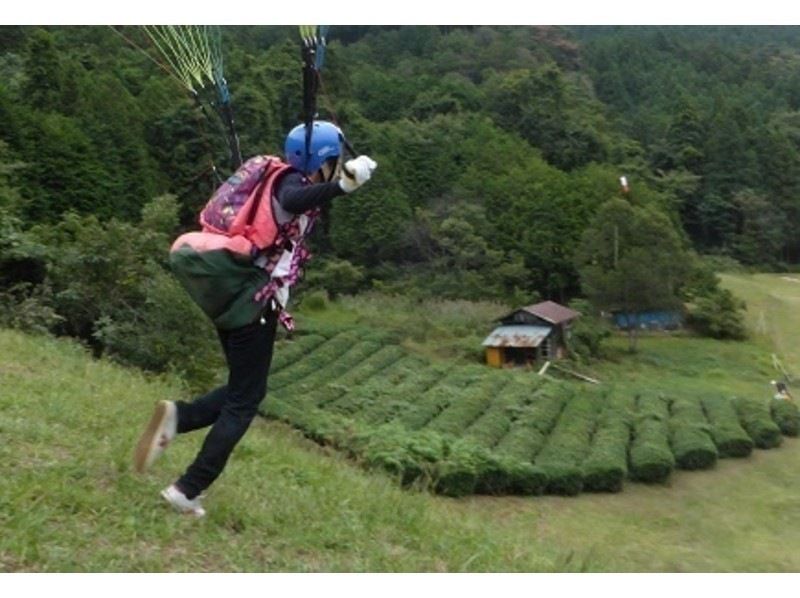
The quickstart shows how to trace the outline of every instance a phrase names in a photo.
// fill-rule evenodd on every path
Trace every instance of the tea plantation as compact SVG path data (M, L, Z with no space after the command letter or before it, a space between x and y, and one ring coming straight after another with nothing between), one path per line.
M268 396L262 405L263 414L287 422L318 443L334 447L368 468L378 468L394 474L402 484L429 488L444 495L491 494L550 494L575 495L583 491L619 492L627 480L650 483L665 482L674 470L713 468L719 458L746 458L754 448L769 449L779 446L783 435L798 435L798 410L794 403L759 397L657 390L614 390L613 385L590 386L564 382L527 371L497 370L479 366L431 363L399 346L390 334L350 327L343 329L320 329L277 343Z

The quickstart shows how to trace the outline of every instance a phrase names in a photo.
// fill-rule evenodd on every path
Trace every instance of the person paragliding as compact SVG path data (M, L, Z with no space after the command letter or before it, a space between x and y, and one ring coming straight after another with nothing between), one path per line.
M220 476L235 446L248 429L267 390L267 383L278 322L291 331L295 325L287 309L291 287L299 281L303 266L311 256L305 244L320 213L333 199L355 191L370 179L378 164L365 154L344 161L344 151L356 155L340 127L316 116L316 94L324 47L324 29L302 28L304 121L286 135L283 158L261 154L241 163L230 107L221 112L227 122L234 174L218 187L199 216L203 231L182 234L172 245L169 264L179 281L216 327L228 368L227 383L189 402L159 400L134 450L134 469L144 473L179 434L210 427L199 453L181 476L160 493L176 511L200 517L206 513L200 502L202 493ZM172 60L171 65L206 64L205 70L197 69L182 74L187 88L205 76L227 92L219 46L199 43L192 55L206 60ZM171 27L153 33L152 37L173 52L191 47L187 40L198 40L197 31L185 35Z
M134 457L136 471L146 471L178 434L211 427L195 459L175 482L162 491L163 498L180 512L201 516L206 514L199 497L221 474L232 451L250 425L267 390L267 382L278 321L291 330L293 323L286 309L290 287L299 280L299 271L309 256L305 241L321 208L333 199L354 191L370 179L377 165L371 158L363 155L342 163L344 136L339 126L326 121L314 121L307 150L305 125L297 125L286 137L284 160L259 157L245 163L240 170L246 171L250 163L261 158L272 163L263 170L267 179L251 196L277 225L277 230L268 246L258 252L250 267L262 274L264 283L254 294L247 284L229 284L242 269L241 258L229 274L215 266L199 275L198 264L231 259L227 249L205 250L221 234L213 232L190 233L179 238L173 246L173 266L178 264L176 274L192 296L215 322L229 371L227 383L189 402L160 401L139 440ZM201 219L210 217L206 212L219 206L212 197ZM214 307L219 296L229 308L221 312ZM209 298L208 278L219 291ZM230 296L231 290L237 288L238 295ZM258 239L258 231L254 231L252 239ZM247 211L247 203L240 210Z
M772 380L771 382L775 389L775 393L773 396L774 399L779 400L792 400L792 397L790 393L787 385L785 382Z

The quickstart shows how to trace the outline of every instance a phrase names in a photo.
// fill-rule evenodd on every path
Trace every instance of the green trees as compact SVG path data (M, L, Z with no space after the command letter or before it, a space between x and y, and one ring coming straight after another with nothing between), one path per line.
M605 142L591 121L599 119L597 115L585 110L577 96L577 88L568 84L559 68L552 63L536 70L521 70L495 75L486 81L485 86L489 109L500 126L506 129L517 132L534 147L540 148L546 160L560 169L569 170L584 165L591 161L602 161L605 156Z
M769 213L793 222L798 174L796 103L795 51L788 48L795 33L788 30L772 38L769 52L757 28L664 28L628 27L613 30L574 29L579 39L584 40L583 53L600 99L608 104L627 134L639 141L647 151L651 167L675 192L682 223L698 251L735 255L757 256L761 265L795 260L798 253L797 237L782 227L772 231L779 251L767 245L742 247L742 215L736 196L742 193L764 197L769 204Z
M54 111L62 108L62 99L61 95L64 84L64 75L60 59L52 35L43 29L35 29L27 39L25 70L27 79L23 90L31 106L35 109L45 111Z
M318 106L320 117L337 119L359 153L370 153L381 164L372 183L356 194L335 200L312 240L315 253L329 260L317 281L334 295L373 287L417 295L501 299L512 303L540 296L565 303L600 283L584 279L576 254L587 227L606 200L618 194L618 176L627 174L634 185L634 210L658 208L671 221L662 225L699 251L724 254L752 266L777 268L800 261L800 243L792 225L800 216L800 106L793 74L795 34L788 31L773 39L775 53L763 53L763 33L716 29L577 29L514 27L367 27L332 29ZM155 64L106 28L22 28L9 30L0 47L0 137L21 164L7 179L21 193L14 212L23 230L33 223L57 224L67 212L96 216L101 229L106 221L135 222L149 199L167 193L176 195L182 228L196 227L197 213L216 186L212 163L223 178L229 173L226 144L218 122L205 116L187 94ZM287 28L224 28L226 66L243 153L280 153L286 131L299 122L302 94L296 32ZM663 262L672 264L673 234L627 237L626 214L618 214L618 281L638 296L670 297L679 280L677 272L653 287L646 278L654 255L666 252ZM703 319L725 312L726 296L714 295L709 306L693 301L697 325L712 334L720 327ZM613 248L613 223L599 244Z
M653 207L637 207L622 199L612 199L602 205L595 218L584 233L575 257L584 291L595 305L608 311L619 310L635 316L645 310L674 308L679 306L678 288L686 272L686 255L681 245L678 235L669 219ZM629 326L630 350L636 349L636 326Z
M743 302L735 297L728 289L718 289L706 295L696 297L694 301L688 305L687 324L703 335L714 338L739 340L746 337L746 332L741 312L745 307Z

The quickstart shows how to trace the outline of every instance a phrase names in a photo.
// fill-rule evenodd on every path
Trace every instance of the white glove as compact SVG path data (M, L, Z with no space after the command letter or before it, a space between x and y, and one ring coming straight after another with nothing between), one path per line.
M339 187L348 194L358 188L370 179L378 164L366 155L362 155L354 159L348 160L344 165L341 178L339 180Z

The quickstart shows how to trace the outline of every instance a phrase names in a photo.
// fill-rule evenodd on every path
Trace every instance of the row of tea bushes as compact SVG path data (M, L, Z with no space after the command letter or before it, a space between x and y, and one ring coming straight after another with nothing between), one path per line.
M367 465L380 468L398 476L403 484L415 484L430 488L439 493L449 496L462 496L475 493L504 494L540 494L544 491L546 480L545 474L531 464L505 456L497 455L478 445L465 440L427 430L411 432L399 425L392 423L371 430L369 434L361 437L361 457Z
M793 401L787 400L778 400L772 399L770 409L772 419L776 423L783 434L792 437L797 437L800 430L800 416L797 405Z
M521 407L517 406L510 409L512 422L506 435L499 440L495 447L495 451L510 458L525 462L532 462L544 446L550 433L555 426L569 398L568 393L559 388L549 388L542 392L536 394L535 400L532 404Z
M712 468L717 462L718 452L711 435L711 426L707 421L702 406L699 401L683 397L670 400L669 441L677 466L682 469L692 470Z
M740 458L749 456L754 446L753 441L740 423L737 412L731 400L721 396L706 396L701 399L701 405L711 427L710 432L720 457L729 457Z
M679 429L677 422L692 411L691 406L652 395L638 398L582 396L555 398L558 393L541 393L514 424L526 423L528 443L522 443L523 436L515 437L520 443L515 453L512 443L503 438L505 450L492 450L471 440L437 432L429 428L413 431L396 422L374 426L298 402L267 400L266 414L289 422L317 442L331 445L370 467L376 467L395 475L404 484L415 484L449 496L461 496L474 493L505 494L533 494L550 493L574 495L581 490L598 491L619 491L626 476L626 449L629 437L638 435L630 444L630 477L647 482L664 482L674 464L667 455L667 430ZM542 415L554 424L549 434L542 434L532 423L542 426ZM633 474L634 462L639 469Z
M331 385L338 385L341 378L361 364L371 355L377 352L381 346L377 343L369 341L353 343L340 354L339 358L331 362L319 362L315 370L303 378L295 380L286 385L288 392L301 393L310 398L317 398L315 394L318 390ZM314 353L308 358L313 360ZM324 395L318 398L325 399Z
M534 464L543 470L548 480L546 491L553 494L576 495L583 489L583 479L582 466L588 452L591 438L595 428L599 409L598 396L588 393L583 393L574 396L568 401L555 427L548 436L545 445L536 457Z
M410 431L396 423L372 427L336 414L313 408L309 409L281 401L267 400L262 408L267 415L290 423L315 442L335 447L366 466L384 471L396 477L404 486L413 485L448 496L457 497L476 493L499 494L542 494L547 482L545 474L531 464L508 457L494 454L474 443L430 430Z
M782 441L781 430L773 420L770 413L769 404L763 401L756 401L738 396L732 400L740 421L747 433L752 439L757 448L768 449L779 446Z
M584 490L593 491L617 492L622 489L624 481L628 473L628 450L633 424L633 415L636 397L626 394L607 397L605 406L600 415L589 453L582 470Z
M346 368L340 373L326 368L329 381L316 389L313 394L313 399L318 406L324 406L337 400L373 377L378 375L393 364L397 362L404 356L404 352L400 347L388 345L382 347L376 343L366 342L358 345L359 352L352 351L348 352L356 360L361 358L360 362L355 363L350 369ZM339 361L348 362L344 358Z
M278 371L269 375L269 388L275 390L304 379L321 368L334 363L356 343L360 340L358 335L352 331L339 334L323 342L301 358L287 365ZM276 357L280 352L280 347L276 351Z
M351 346L340 358L323 364L319 362L319 367L305 377L285 383L272 392L293 403L306 409L316 407L320 394L345 392L347 390L339 386L337 379L362 361L379 347L378 343L362 342ZM318 355L316 351L312 356Z
M274 374L282 369L303 359L306 355L326 341L326 337L316 334L302 335L295 340L276 343L274 351L270 370L271 374Z
M361 416L369 410L385 404L390 398L397 387L424 366L417 358L405 355L380 371L380 375L375 375L348 389L348 392L331 403L325 405L326 409L330 409L338 413L349 415Z
M497 395L484 413L471 424L464 432L465 437L482 446L492 448L509 432L513 419L513 408L518 404L517 399L513 394L506 391L510 385L506 385Z
M501 394L505 381L502 377L489 375L480 379L466 388L459 398L436 416L427 424L427 428L439 433L460 436L477 420L487 411L498 394Z
M443 365L430 366L419 360L415 360L416 366L411 366L413 370L398 384L390 389L386 389L387 393L384 397L382 402L377 402L367 408L355 417L373 425L378 425L392 421L401 416L410 407L412 398L422 396L443 378L451 368Z
M540 387L544 381L540 378L530 378L522 380L503 376L505 382L499 382L497 388L494 392L494 398L486 411L463 432L464 436L472 439L482 446L492 448L503 438L507 435L513 422L517 420L524 409L534 403L541 394Z
M669 445L669 431L668 427L669 415L668 401L663 397L653 394L639 395L636 400L636 413L633 429L633 435L629 455L629 470L632 478L639 481L652 483L665 481L671 473L675 465L675 460Z
M479 367L464 367L451 370L433 386L419 396L413 398L408 408L398 416L399 422L409 430L418 430L423 428L440 413L450 406L456 404L474 385L479 384L483 378L483 373Z

